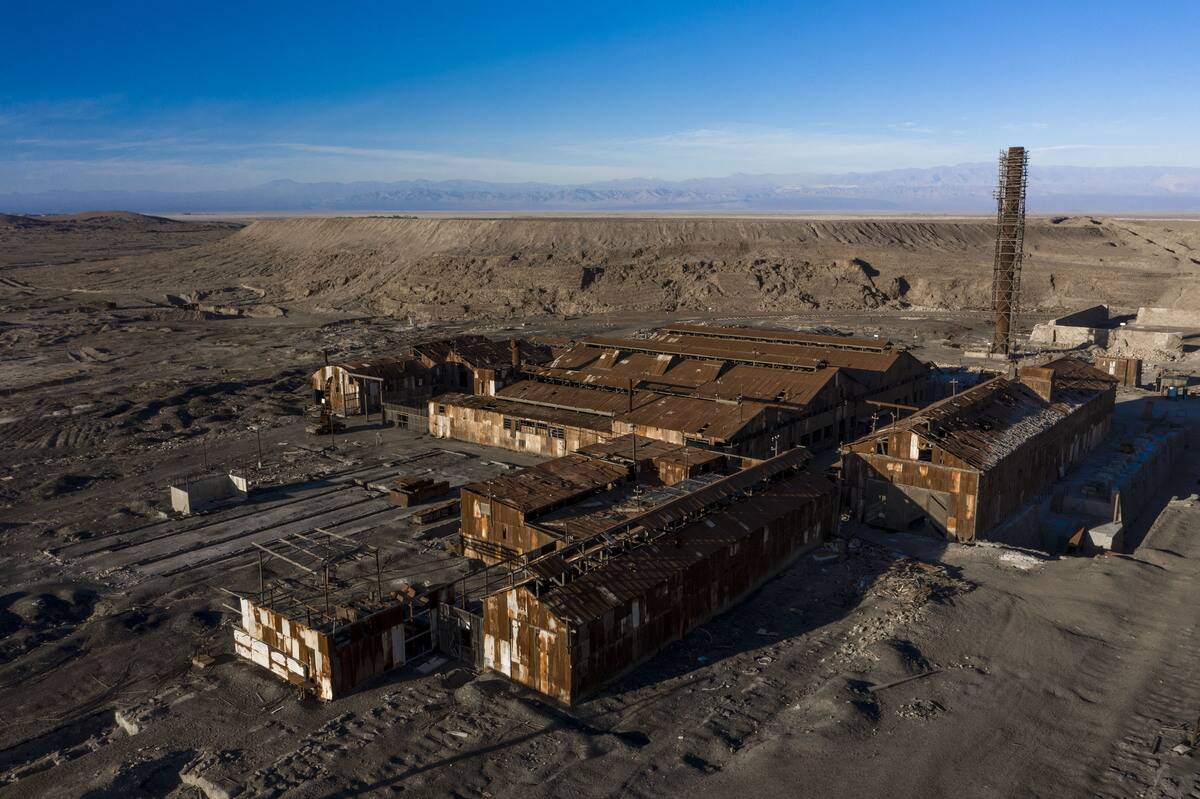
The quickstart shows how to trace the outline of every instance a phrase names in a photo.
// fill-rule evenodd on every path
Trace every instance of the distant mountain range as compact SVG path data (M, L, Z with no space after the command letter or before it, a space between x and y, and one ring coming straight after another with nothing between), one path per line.
M52 191L32 193L0 193L0 213L64 213L100 208L120 208L147 212L356 211L406 212L633 211L799 211L985 212L992 208L996 166L990 162L952 166L859 173L747 175L674 181L639 179L564 185L537 183L493 183L467 180L328 183L304 183L281 179L251 188L198 192L108 191ZM1095 167L1031 166L1027 203L1031 212L1169 212L1200 211L1200 167Z

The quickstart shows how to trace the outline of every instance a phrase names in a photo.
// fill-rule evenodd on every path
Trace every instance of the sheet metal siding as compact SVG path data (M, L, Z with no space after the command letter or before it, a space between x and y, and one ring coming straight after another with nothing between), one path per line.
M518 588L486 597L484 603L484 665L505 675L564 704L571 704L572 666L570 655L570 630L523 588Z
M488 564L500 563L552 543L554 539L525 524L525 514L517 509L485 496L463 489L461 495L461 537L464 556L481 560ZM489 508L487 515L482 512L483 507Z
M798 556L828 538L834 529L834 488L824 480L818 492L811 492L812 477L802 481L809 492L804 500L765 520L756 518L752 500L747 500L747 517L757 528L729 533L729 542L679 570L664 570L660 578L648 582L645 588L581 623L564 620L523 585L485 598L485 665L568 705L652 655L744 597ZM621 568L619 559L605 569Z
M1104 373L1117 379L1121 385L1135 387L1140 386L1142 373L1142 360L1135 358L1116 356L1098 356L1095 362L1096 368Z
M911 487L923 490L945 492L950 498L946 522L948 536L960 541L969 541L975 537L978 515L980 476L976 470L959 468L947 463L923 462L864 452L851 452L843 460L844 479L851 485L851 503L859 520L871 523L871 519L865 517L869 504L867 493L871 478L890 483L903 494Z
M808 504L799 506L745 536L729 547L720 549L681 572L672 573L652 589L623 604L577 630L570 657L574 663L571 693L573 700L587 695L737 602L791 562L796 556L819 545L833 531L833 490ZM816 532L805 538L805 532L815 528Z
M346 622L332 637L242 597L242 630L250 639L247 647L235 632L235 652L283 678L301 685L313 685L319 698L330 701L350 692L362 682L405 663L404 642L407 633L404 623L405 608L401 605L355 622ZM256 643L264 648L256 650ZM265 658L254 655L264 653Z
M1051 427L1027 439L987 468L979 469L934 444L929 462L914 459L924 443L918 428L887 431L849 445L843 464L844 478L850 486L850 502L858 519L866 521L868 480L874 478L890 482L903 492L906 487L948 492L952 503L948 510L947 533L957 540L988 539L988 532L1004 522L1021 505L1046 490L1109 434L1115 393L1111 390L1098 393ZM875 448L880 441L887 441L888 455L878 453Z
M1036 495L1047 491L1110 433L1115 392L1109 390L1096 396L1080 409L1049 430L1024 442L1019 448L984 473L981 478L979 518L976 538L989 539L988 531L1004 522L1012 512Z
M565 455L583 446L609 440L614 436L610 431L593 429L542 421L535 416L519 416L485 409L464 407L435 399L429 402L429 432L433 437L457 440L516 451L533 453L553 457ZM551 428L562 431L562 438L552 434ZM503 422L506 418L511 420L511 427L506 429ZM439 408L445 408L445 413L439 412Z
M393 668L405 663L404 642L406 635L404 620L407 610L403 605L397 606L346 625L334 632L331 656L333 663L333 694L335 698L350 693L360 684Z

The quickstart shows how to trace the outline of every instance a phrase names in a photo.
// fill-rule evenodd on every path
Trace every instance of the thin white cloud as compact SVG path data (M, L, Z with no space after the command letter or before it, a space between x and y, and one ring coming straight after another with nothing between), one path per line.
M891 130L905 133L923 135L928 135L937 133L938 129L932 127L921 125L915 122L910 121L893 123L886 126Z
M1030 148L1031 152L1069 151L1074 150L1107 149L1120 149L1109 146L1094 144L1062 144L1060 145L1053 145L1034 147Z

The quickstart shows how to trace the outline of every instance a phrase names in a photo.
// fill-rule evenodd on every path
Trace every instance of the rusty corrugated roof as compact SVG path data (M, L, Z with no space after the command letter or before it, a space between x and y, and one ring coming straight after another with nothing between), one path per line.
M729 341L699 337L664 335L646 340L603 337L590 337L582 341L593 347L624 352L660 353L705 359L716 359L784 368L802 369L811 371L822 367L823 363L816 353L788 345L754 342Z
M838 369L825 369L815 372L800 372L738 365L732 367L717 379L697 387L697 393L703 396L713 396L729 399L743 398L767 403L808 404L836 379Z
M380 379L397 379L416 374L424 375L428 371L425 366L415 359L406 357L398 358L381 358L366 360L340 362L330 366L346 371L349 375Z
M438 404L468 409L494 412L516 418L545 422L554 425L566 426L607 432L611 431L611 417L592 413L550 406L508 401L500 397L481 395L445 394L435 398Z
M658 586L719 550L730 546L771 521L833 492L833 485L823 478L809 473L800 473L729 507L643 546L610 560L562 586L552 585L542 589L539 598L558 618L579 625L601 618L611 609L648 593Z
M570 499L603 490L610 484L625 480L631 475L629 467L575 453L548 461L513 473L466 485L462 489L514 508L525 513L530 513Z
M497 391L496 398L515 402L546 405L611 417L628 409L629 398L626 392L591 389L578 386L525 380L516 382ZM634 392L634 407L651 401L657 396L643 391Z
M1090 391L1103 391L1119 383L1117 378L1108 374L1077 358L1063 357L1047 363L1043 367L1054 371L1054 383L1056 388L1075 389Z
M1001 377L995 377L953 396L934 403L907 417L860 440L878 439L897 429L911 431L973 467L983 470L993 467L1026 441L1051 428L1101 394L1103 390L1063 387L1055 380L1053 402L1047 402L1027 385ZM1076 378L1068 376L1067 381L1082 378L1068 366ZM1112 386L1106 381L1104 391Z
M769 409L767 405L753 401L728 402L673 395L661 395L651 401L636 404L633 411L620 414L616 417L618 421L641 426L681 432L691 436L717 442L728 442L735 438L739 432L754 423Z

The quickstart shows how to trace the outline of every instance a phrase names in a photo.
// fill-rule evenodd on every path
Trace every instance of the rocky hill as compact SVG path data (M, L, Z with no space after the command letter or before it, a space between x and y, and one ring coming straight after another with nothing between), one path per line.
M180 278L199 288L250 281L266 290L269 301L319 308L402 314L423 318L518 317L543 314L572 315L607 312L678 311L760 312L890 307L984 308L989 301L994 229L989 219L549 218L502 219L298 218L259 221L222 240L189 250ZM1082 217L1030 219L1023 287L1023 307L1045 311L1103 301L1119 306L1182 301L1194 295L1200 272L1200 222L1136 221Z

